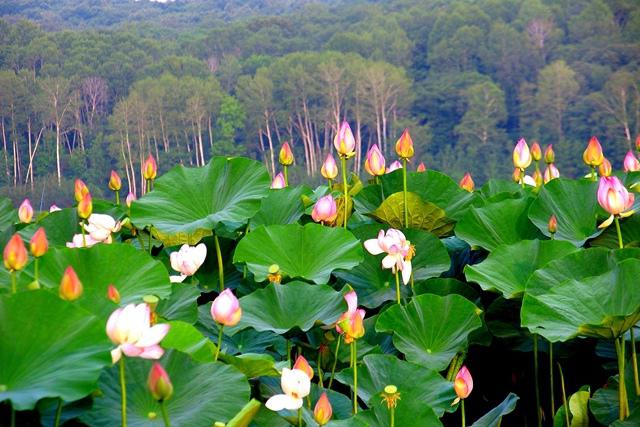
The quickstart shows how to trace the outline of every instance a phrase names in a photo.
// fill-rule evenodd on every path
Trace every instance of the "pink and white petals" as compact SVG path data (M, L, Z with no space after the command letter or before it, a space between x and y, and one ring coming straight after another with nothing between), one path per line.
M382 259L382 267L386 269L391 269L394 274L398 271L402 272L403 283L406 285L410 280L412 270L411 259L413 255L413 249L401 230L389 229L385 234L383 230L380 230L376 239L369 239L364 242L365 249L373 255L378 255L384 253L388 254Z
M111 234L119 231L121 226L120 222L117 222L114 218L109 215L103 214L91 214L88 219L86 224L84 226L86 232L90 235L93 240L100 242L111 243Z
M222 325L231 327L239 323L242 315L242 310L239 301L235 296L230 289L226 289L220 293L213 302L211 308L211 313L213 320Z
M171 253L170 258L171 267L178 272L183 276L191 276L199 269L206 259L207 251L205 243L201 243L196 246L190 246L186 244L182 245L179 251ZM180 281L181 282L185 279L182 277Z
M269 398L265 404L267 408L273 411L280 411L285 409L290 410L296 410L302 407L304 397L308 396L310 392L310 380L307 374L303 370L283 368L281 379L281 387L284 393L275 395Z

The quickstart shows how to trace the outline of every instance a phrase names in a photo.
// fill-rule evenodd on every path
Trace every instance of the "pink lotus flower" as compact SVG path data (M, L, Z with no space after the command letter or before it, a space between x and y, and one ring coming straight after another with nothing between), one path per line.
M386 172L387 174L399 169L402 169L403 166L402 165L397 159L396 161L394 161L387 167Z
M530 165L532 161L532 157L528 146L524 138L521 138L516 145L513 152L513 162L515 167L524 170Z
M271 189L282 189L286 187L284 176L282 172L279 172L274 178L271 184Z
M33 217L34 213L33 207L30 203L29 199L24 199L18 210L18 216L21 223L30 223Z
M93 240L100 242L111 243L111 234L119 231L121 226L122 225L109 215L105 214L97 214L93 213L89 217L86 224L84 226L85 230Z
M127 206L128 207L130 208L133 201L137 200L136 195L131 192L129 192L126 198L125 202Z
M364 245L368 252L374 255L385 253L387 254L382 261L382 267L386 269L391 269L394 274L398 271L402 272L403 281L405 285L409 282L412 270L411 259L414 254L414 249L401 231L394 229L389 229L385 234L383 230L380 230L377 238L366 240Z
M100 243L104 242L97 240L93 239L90 235L75 234L73 237L71 242L66 242L66 247L71 248L77 248L90 247L94 245ZM111 243L112 240L110 236L104 243Z
M339 155L343 157L352 157L355 153L356 143L352 131L347 121L343 121L338 132L334 138L334 146Z
M473 380L471 375L469 371L466 367L467 366L463 366L458 372L454 381L454 390L458 397L454 400L453 404L457 404L460 399L465 399L469 396L473 389Z
M188 276L192 276L200 267L204 263L207 253L207 249L205 243L201 243L196 246L190 246L186 244L182 245L179 251L172 252L170 255L170 262L173 269L182 274L179 276L171 276L171 282L181 282Z
M332 180L336 178L338 174L338 168L334 158L332 154L328 153L324 162L321 168L321 174L325 179Z
M265 404L267 408L273 411L279 411L284 409L291 410L296 410L302 407L303 403L303 398L309 395L310 391L310 380L307 374L303 370L283 368L281 378L281 387L284 393L275 395L269 398Z
M559 178L560 176L559 170L557 168L554 164L549 164L545 169L543 176L544 178L544 183L547 183L553 179Z
M601 207L612 215L600 225L599 228L604 228L610 225L613 221L615 216L624 217L631 215L634 212L629 210L634 204L634 194L628 192L628 191L617 177L613 176L609 177L602 177L600 179L597 194L598 201Z
M365 170L372 176L382 176L385 172L385 159L377 144L373 144L367 153L367 155L364 166Z
M230 289L225 289L214 300L211 307L211 313L213 320L225 326L235 326L240 321L242 314L242 310L239 301L235 296Z
M312 211L312 219L316 222L328 223L332 223L337 217L337 210L336 203L332 195L330 194L320 198L315 204Z
M639 171L640 169L640 163L633 152L629 150L625 156L623 164L624 170L626 172L630 172Z
M129 357L139 357L147 359L159 359L165 351L159 346L159 342L165 337L169 330L169 324L157 324L151 327L151 311L149 306L145 302L137 305L130 304L123 308L120 308L114 311L109 318L106 327L106 331L108 336L117 347L111 351L112 359L113 363L118 362L123 354Z
M425 162L420 162L418 166L417 167L417 172L424 172L426 171L426 167L424 163Z
M345 334L345 343L349 343L363 336L365 332L363 322L366 313L364 309L359 309L357 295L355 291L351 291L344 295L344 299L346 300L348 307L347 311L343 313L336 323L336 331L340 334Z

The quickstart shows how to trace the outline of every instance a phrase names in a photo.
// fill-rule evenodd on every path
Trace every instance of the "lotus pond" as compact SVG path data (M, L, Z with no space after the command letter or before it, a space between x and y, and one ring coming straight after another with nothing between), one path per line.
M353 136L344 124L321 170L326 184L315 187L287 182L293 156L287 144L280 152L281 173L272 178L263 163L245 158L215 158L201 168L176 167L158 178L152 157L143 167L147 193L120 199L122 185L116 172L109 181L113 200L92 199L90 190L78 179L75 189L76 206L35 213L27 200L17 210L8 199L0 200L0 237L4 250L4 268L0 269L0 425L38 425L239 427L244 426L535 426L640 425L640 390L635 343L640 319L640 217L634 192L640 181L640 165L631 151L622 171L612 171L595 137L584 152L585 178L563 179L555 167L552 147L545 151L522 140L514 147L514 179L493 179L476 189L470 175L457 182L443 173L416 166L408 131L395 144L399 162L389 163L374 145L367 155L363 179L352 173Z

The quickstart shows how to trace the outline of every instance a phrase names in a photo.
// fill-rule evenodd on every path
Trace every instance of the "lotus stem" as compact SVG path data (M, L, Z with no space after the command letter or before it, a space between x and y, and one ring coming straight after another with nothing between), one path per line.
M39 257L36 257L34 263L34 270L35 278L36 282L39 282Z
M288 166L286 165L283 166L284 173L285 187L288 187Z
M83 247L86 247L86 238L84 226L84 220L83 220L80 222L81 230L83 245Z
M555 413L554 387L554 377L553 354L553 343L549 340L549 366L550 372L549 370L550 380L550 400L551 416L553 417Z
M408 212L407 191L407 158L402 158L403 164L402 172L403 176L403 192L404 212L404 224L405 228L409 228Z
M341 161L343 181L344 201L344 213L343 228L347 229L348 203L348 194L347 179L346 160L346 156L341 156Z
M328 188L330 192L332 189L333 183L332 179L327 179L328 183Z
M616 338L615 343L618 362L619 384L618 393L619 391L619 420L624 420L629 414L628 400L627 396L625 378L625 346L624 337L623 336Z
M591 181L597 181L597 174L595 166L592 166L591 179Z
M323 375L321 366L322 360L322 353L319 349L318 353L317 366L317 367L319 382L319 384L320 388L324 388L323 383Z
M142 251L146 251L146 246L145 248L144 242L139 232L136 231L136 236L141 247Z
M358 383L357 378L358 380L357 365L357 340L353 340L351 344L352 359L353 365L353 378L354 384L353 407L353 414L357 414L358 410L358 406L357 402L358 398Z
M225 289L224 284L224 270L222 257L219 240L217 235L214 234L214 240L217 259L218 266L219 286L221 292Z
M290 343L289 339L286 339L286 347L287 357L288 367L291 368L291 350Z
M327 388L331 389L335 373L336 365L337 365L339 348L340 348L341 335L338 335L336 347L335 351L333 364L332 367L330 379Z
M54 422L54 427L59 427L60 423L61 416L62 410L62 406L63 406L61 397L60 399L59 397L58 400L56 412Z
M616 227L617 234L618 240L618 244L620 249L623 249L624 247L621 230L618 216L614 216L614 220Z
M393 405L390 409L390 427L395 427L395 408Z
M163 422L164 420L165 427L171 427L171 425L170 420L168 415L168 411L166 407L166 400L165 402L164 400L160 402L161 411L163 418Z
M456 369L457 361L459 356L457 352L453 358L450 364L446 377L447 381L453 382L454 375L456 374L455 367Z
M640 384L638 370L637 360L637 356L635 342L635 336L634 329L633 325L630 330L631 339L632 353L632 361L633 365L634 381L636 396L640 396Z
M120 382L121 388L121 411L122 427L127 427L127 411L126 407L127 403L126 391L125 370L125 357L121 356L119 363Z
M119 206L120 205L120 201L119 190L115 192L116 202L116 206Z
M465 409L464 399L462 399L461 402L461 423L462 427L464 427L466 426Z
M538 351L538 338L537 334L533 334L533 339L534 364L535 389L536 405L537 426L540 427L542 426L542 422L540 414L540 399L539 380Z
M15 414L15 410L13 406L11 406L10 421L10 425L11 427L15 427L15 418L16 418Z
M397 304L400 304L400 290L399 277L399 273L396 269L395 277L396 287L396 298Z
M524 189L525 189L525 183L524 179L525 175L525 170L522 168L520 168L521 174L521 188Z
M297 423L298 427L302 427L302 408L299 408L297 412L297 418L298 422Z
M214 358L214 363L218 360L221 349L222 342L223 336L223 331L224 325L219 323L218 344L216 348L216 352Z
M562 395L563 403L565 411L565 418L566 426L570 426L568 403L567 402L565 384L562 369L560 363L557 363L558 367L560 376L561 384Z
M11 270L11 286L12 294L15 294L17 291L17 287L16 272L15 270Z
M149 229L148 246L148 252L150 256L152 253L152 240L151 229Z

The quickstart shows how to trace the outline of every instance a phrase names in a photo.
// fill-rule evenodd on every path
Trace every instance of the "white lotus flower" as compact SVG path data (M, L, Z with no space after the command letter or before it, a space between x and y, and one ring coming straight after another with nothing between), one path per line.
M291 410L296 410L302 407L303 403L303 398L309 395L310 391L310 379L306 372L298 369L293 369L283 368L281 379L281 387L284 393L275 395L269 398L265 404L267 408L273 411L279 411L284 409Z
M406 285L410 280L412 270L411 259L414 254L414 249L401 231L394 229L389 229L386 233L380 229L377 239L365 240L364 245L368 252L375 256L384 253L388 254L382 259L382 267L386 269L391 269L394 274L398 271L402 272L403 283Z
M116 222L116 220L109 215L103 214L94 214L96 213L90 215L84 227L85 229L94 240L101 242L110 243L111 234L120 230L120 222Z
M207 254L207 249L204 243L201 243L196 246L190 246L186 244L182 245L179 251L174 252L170 254L170 262L173 269L181 273L181 276L190 276L194 274L204 262Z

